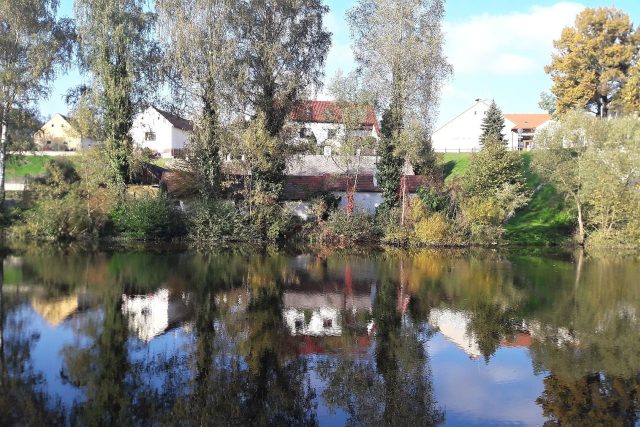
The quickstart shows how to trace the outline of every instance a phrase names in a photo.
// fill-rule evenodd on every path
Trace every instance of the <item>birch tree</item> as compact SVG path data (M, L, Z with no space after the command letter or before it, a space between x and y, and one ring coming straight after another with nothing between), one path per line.
M375 141L371 135L371 130L362 125L369 115L373 115L373 103L368 94L363 89L357 75L353 74L344 76L340 73L334 77L329 86L329 93L335 100L337 108L332 119L341 125L341 130L335 142L335 146L332 150L332 158L337 167L341 169L346 179L347 214L352 215L355 205L355 195L361 170L362 156L365 151L373 148Z
M80 69L89 73L92 79L92 90L96 98L103 129L105 151L113 183L122 188L129 176L129 160L132 148L132 142L129 133L137 107L148 103L157 78L157 67L159 52L157 45L153 38L153 30L155 23L155 14L146 9L146 0L77 0L75 4L75 13L78 26Z
M441 85L453 70L442 53L443 42L442 21L444 14L444 0L360 0L349 12L347 16L354 41L353 50L358 69L377 101L378 106L385 111L384 118L386 134L381 149L381 167L379 175L382 186L394 189L399 193L403 164L411 153L420 153L421 149L414 147L402 147L402 140L413 144L428 143L435 118ZM386 191L385 205L398 206L399 197L393 195L394 191ZM422 137L403 137L403 133L416 131L416 124L420 124Z
M261 114L264 116L266 129L272 137L278 136L282 131L289 113L310 88L322 86L323 69L331 42L331 35L323 25L323 19L330 9L320 0L246 0L237 3L237 9L233 15L233 25L236 29L239 56L246 71L245 79L239 87L238 96L245 101L248 114L255 117ZM270 167L266 169L254 171L254 178L264 190L280 196L287 159L279 157L268 158ZM287 144L287 138L279 138L280 144Z
M49 92L49 84L55 76L56 65L64 64L70 57L73 39L73 27L71 21L64 19L56 19L58 0L28 0L12 1L2 0L0 4L0 184L0 206L3 202L5 195L4 189L7 146L11 116L17 109L29 105Z

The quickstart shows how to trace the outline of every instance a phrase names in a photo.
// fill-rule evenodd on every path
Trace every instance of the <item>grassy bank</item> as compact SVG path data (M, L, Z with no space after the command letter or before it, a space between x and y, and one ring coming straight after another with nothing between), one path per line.
M18 156L20 157L11 156L7 163L6 176L8 179L15 178L20 178L28 176L34 176L43 174L45 171L45 162L51 158L48 156Z
M561 244L570 240L574 225L570 209L566 206L565 202L557 193L551 185L541 183L540 178L531 169L532 153L523 153L524 167L523 171L527 185L534 194L528 204L518 212L505 226L505 237L506 243L528 245L552 245ZM470 165L471 153L447 153L442 155L442 163L445 176L445 183L449 184L457 177L462 177Z

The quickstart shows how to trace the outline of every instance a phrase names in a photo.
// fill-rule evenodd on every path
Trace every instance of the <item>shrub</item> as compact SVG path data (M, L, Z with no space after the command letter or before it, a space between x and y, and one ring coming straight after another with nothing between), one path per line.
M401 220L402 212L401 208L383 208L377 210L375 219L376 225L382 237L383 242L387 244L399 246L405 246L411 243L414 236L412 231L409 227L401 225Z
M193 244L206 246L225 245L232 243L248 242L256 240L254 229L249 225L246 219L236 207L231 202L217 201L196 203L189 211L187 224L188 228L188 238Z
M444 244L449 242L449 237L450 223L444 214L436 213L422 219L415 224L414 229L416 237L419 243L426 244Z
M136 239L144 239L165 238L183 235L184 229L181 213L173 206L172 202L163 196L156 197L148 196L127 198L116 206L109 214L114 224L115 231Z
M363 212L354 212L349 216L345 210L339 209L330 214L327 221L324 226L322 240L329 243L350 244L378 241L380 236L374 221L373 217Z
M340 197L336 197L330 192L325 191L321 191L316 193L311 196L310 205L311 212L313 213L317 221L326 221L328 218L330 213L334 211L338 208L340 201Z
M82 199L78 197L76 193L70 193L63 198L39 199L32 208L24 213L23 221L12 229L12 234L16 237L28 237L43 240L59 241L80 239L93 237L98 233L98 228L87 210L86 205Z

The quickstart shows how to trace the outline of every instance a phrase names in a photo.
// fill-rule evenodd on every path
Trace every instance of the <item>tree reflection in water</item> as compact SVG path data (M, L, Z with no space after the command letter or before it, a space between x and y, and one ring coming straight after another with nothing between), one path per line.
M453 251L359 257L337 254L326 257L272 255L131 253L85 255L42 253L23 256L20 280L7 287L0 273L0 424L31 423L98 425L133 424L314 425L319 423L316 404L346 414L349 425L436 425L446 421L434 394L427 342L438 329L442 340L454 345L447 348L484 357L487 364L501 363L495 356L504 346L520 346L532 362L527 374L543 376L544 392L531 404L554 425L632 425L639 421L640 325L640 288L634 285L640 275L640 263L633 261L599 260L586 258L521 256L493 252ZM39 345L37 319L48 321L50 329L69 331L76 338L51 358L61 358L63 383L80 391L82 396L71 408L63 409L34 362L34 349ZM147 298L163 304L163 323L131 310L132 303ZM55 322L43 312L62 303L72 301ZM434 326L435 313L450 325ZM145 334L136 322L149 323ZM449 372L436 373L446 378Z
M21 309L27 301L26 296L19 288L11 289L5 289L4 279L5 273L4 269L5 257L4 251L0 247L0 425L38 425L45 421L57 425L64 424L65 415L55 400L50 398L46 390L44 376L33 369L31 356L31 352L40 337L31 327L28 318L21 313Z
M322 396L330 408L344 410L348 415L348 425L437 425L444 422L444 413L438 408L433 395L430 370L422 339L426 333L407 319L403 322L402 314L398 310L398 283L390 280L385 280L380 284L373 311L376 333L375 353L373 358L353 358L346 353L337 359L328 360L320 364L319 370L321 378L329 383Z

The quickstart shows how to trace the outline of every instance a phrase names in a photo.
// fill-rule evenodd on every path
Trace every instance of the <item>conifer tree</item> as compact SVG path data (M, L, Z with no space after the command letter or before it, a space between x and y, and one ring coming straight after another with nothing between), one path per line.
M395 145L393 119L393 112L389 109L384 112L381 123L381 129L382 137L379 142L378 149L378 154L380 158L377 165L377 176L383 199L383 208L389 209L400 205L400 183L404 161L404 159L395 154Z
M506 144L505 134L503 132L505 125L505 121L502 112L493 100L482 121L481 130L482 128L482 133L480 137L480 144L483 145L485 141L489 139L501 141L502 143Z

